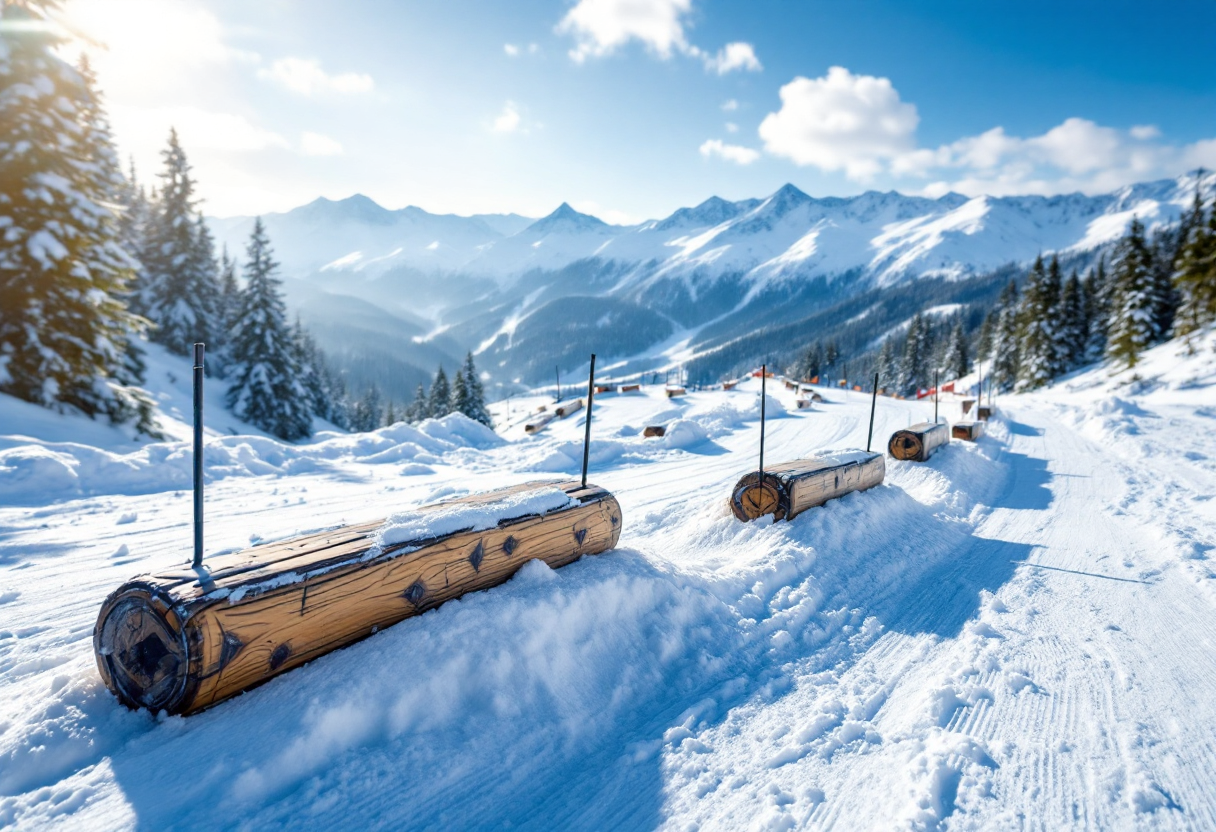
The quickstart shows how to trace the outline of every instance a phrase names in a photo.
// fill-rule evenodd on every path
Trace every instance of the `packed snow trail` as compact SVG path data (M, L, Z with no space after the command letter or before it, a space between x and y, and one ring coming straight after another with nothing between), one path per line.
M158 718L124 710L100 684L91 651L91 630L101 598L125 578L189 556L189 499L170 468L159 492L145 451L110 461L139 469L134 492L67 498L48 492L42 508L0 507L0 824L28 828L257 828L774 829L1209 828L1216 825L1216 703L1216 580L1210 567L1216 469L1205 448L1216 414L1185 399L1212 390L1187 379L1141 393L1082 378L1078 392L1006 399L991 434L978 443L952 443L926 464L889 462L887 484L780 523L737 523L724 506L731 484L755 462L757 386L666 401L659 393L598 399L591 479L618 494L626 523L619 550L554 571L534 562L506 585L446 604L191 718ZM581 417L526 438L514 427L503 444L482 442L457 423L286 448L224 440L209 498L209 552L357 519L470 490L578 470ZM768 449L774 460L865 443L869 400L835 391L812 413L792 412L792 393L771 389ZM874 444L932 412L926 403L879 400ZM9 437L4 445L20 460L37 458L38 442ZM670 426L665 440L637 440L641 426L660 421ZM233 468L277 456L274 474Z

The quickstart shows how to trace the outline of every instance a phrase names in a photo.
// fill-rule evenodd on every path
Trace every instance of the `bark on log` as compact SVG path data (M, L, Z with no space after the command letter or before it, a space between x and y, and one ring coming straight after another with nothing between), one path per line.
M981 405L977 407L977 419L987 421L990 419L995 409L993 406Z
M654 437L661 437L665 436L665 426L662 425L646 426L643 431L643 436L647 438Z
M626 385L621 385L620 390L621 393L636 392L640 391L640 384L624 384Z
M844 451L823 456L774 465L764 470L764 482L760 484L757 470L746 474L735 485L729 502L732 513L740 520L746 522L771 513L777 520L791 519L803 511L854 491L862 491L882 483L885 475L885 462L881 453L861 451Z
M965 416L970 414L972 408L976 403L976 399L964 399L961 403L962 414Z
M594 390L595 394L614 393L617 389L617 385L610 383L606 384L594 385Z
M118 588L102 605L94 632L95 655L104 683L126 706L173 713L194 713L322 655L463 594L501 584L532 558L556 567L614 548L622 528L620 507L613 495L596 485L531 483L416 509L423 529L427 514L472 505L493 511L493 502L542 488L561 488L573 503L544 513L502 518L493 529L443 534L377 547L373 536L385 521L378 520L210 558L200 571L185 567L160 574L139 576Z
M539 432L551 422L555 419L555 414L545 413L532 421L525 424L525 433L532 434Z
M908 461L926 462L938 448L948 443L950 439L950 426L944 422L937 423L923 422L895 432L889 440L888 451L893 458Z
M952 438L967 441L975 441L984 434L984 422L960 422L955 424L952 429Z
M684 387L669 387L665 390L667 398L672 398L685 395L686 391Z
M728 382L724 382L722 387L724 391L729 391L735 389L738 383L737 381L732 381Z

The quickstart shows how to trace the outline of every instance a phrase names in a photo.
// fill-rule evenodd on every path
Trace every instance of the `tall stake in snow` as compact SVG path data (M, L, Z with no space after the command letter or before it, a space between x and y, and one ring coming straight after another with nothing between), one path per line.
M763 494L764 476L764 442L765 438L766 394L766 365L762 365L761 380L762 380L761 401L761 426L759 460L758 483L761 495Z
M934 403L935 407L934 416L934 423L937 424L938 420L938 411L940 386L939 381L939 372L935 370L934 395Z
M589 455L589 448L594 388L595 353L591 354L588 387L588 396L585 423L585 431L581 487L585 488L587 484L587 478Z
M203 374L205 343L199 342L193 344L193 421L194 425L193 444L193 487L194 509L194 545L192 566L197 569L202 567L204 538L203 523Z
M872 404L870 417L866 451L870 453L871 447L874 424L879 375L876 371L874 377L872 399Z

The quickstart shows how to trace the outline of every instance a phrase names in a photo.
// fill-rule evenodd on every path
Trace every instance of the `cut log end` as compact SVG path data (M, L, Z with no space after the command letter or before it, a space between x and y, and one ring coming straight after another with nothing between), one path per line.
M951 435L949 425L943 422L938 423L924 422L896 432L891 436L888 445L888 452L896 460L926 462L938 448L948 443Z
M764 478L764 483L760 483L758 472L751 472L740 479L732 492L730 503L731 511L737 519L746 522L771 514L777 520L783 519L788 512L789 501L786 488L779 478L766 472Z
M135 584L127 586L107 599L97 623L94 635L95 653L100 673L107 685L127 707L176 712L189 693L191 650L186 635L177 625L177 618L170 610L167 602L148 587Z
M892 457L901 460L919 460L924 452L924 443L921 435L907 430L894 433L889 442L888 451Z

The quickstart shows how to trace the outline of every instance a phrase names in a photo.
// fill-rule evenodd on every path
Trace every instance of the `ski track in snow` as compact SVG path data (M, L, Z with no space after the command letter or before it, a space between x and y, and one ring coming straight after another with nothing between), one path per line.
M1098 369L1041 394L1006 398L988 436L974 444L954 442L925 465L888 460L887 484L780 523L739 524L725 508L730 485L754 463L758 381L731 393L607 395L596 400L591 480L618 494L626 524L618 550L555 570L534 562L503 586L452 601L189 719L128 712L102 686L92 658L91 630L103 596L132 574L174 564L188 556L190 499L172 477L152 493L67 494L42 507L0 506L0 826L69 828L718 829L1199 829L1216 827L1216 579L1212 567L1216 465L1208 455L1216 409L1197 405L1216 382L1210 337L1192 359L1166 344L1146 360L1142 375L1183 363L1189 376L1158 384L1111 379ZM421 467L392 452L392 432L326 452L324 439L292 453L327 461L289 474L218 476L208 490L208 551L217 552L314 528L363 520L470 490L578 472L582 413L526 438L516 410L504 445L467 446L456 423ZM836 390L812 413L793 411L793 395L773 384L766 457L775 461L828 448L865 446L869 398ZM929 403L879 400L875 443L931 412ZM658 420L670 425L666 439L642 441L635 433Z

